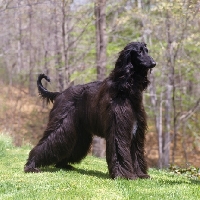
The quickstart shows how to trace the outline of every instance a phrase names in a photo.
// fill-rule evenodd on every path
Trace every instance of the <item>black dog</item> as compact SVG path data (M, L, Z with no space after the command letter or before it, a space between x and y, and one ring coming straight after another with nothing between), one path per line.
M27 162L24 168L25 172L39 172L38 167L45 166L53 164L57 167L62 168L70 168L70 164L77 163L81 161L87 154L91 145L93 134L106 138L106 158L111 178L122 177L129 179L144 178L148 178L146 161L144 155L144 151L145 133L147 129L146 116L142 101L142 93L147 87L149 83L147 76L149 71L156 65L155 61L148 55L146 44L138 42L132 42L125 47L120 53L115 65L114 69L111 73L108 78L101 82L99 81L70 87L61 93L57 92L50 92L45 89L41 83L41 79L51 80L44 74L39 75L37 83L40 95L49 102L55 102L49 116L49 122L42 138L36 146L31 151Z

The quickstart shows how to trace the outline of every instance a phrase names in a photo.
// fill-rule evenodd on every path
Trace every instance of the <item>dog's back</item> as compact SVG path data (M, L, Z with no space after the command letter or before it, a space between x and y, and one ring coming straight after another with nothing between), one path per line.
M102 135L102 134L98 127L102 127L99 125L100 119L99 121L100 110L99 103L100 99L99 98L102 85L102 82L98 81L95 82L92 82L87 84L81 85L72 86L68 88L62 92L58 95L56 97L54 100L54 104L51 112L52 114L52 119L55 115L55 112L60 112L62 116L66 116L69 111L70 113L70 109L74 111L74 115L73 113L75 123L75 127L80 127L85 130L87 129L87 131L91 134Z

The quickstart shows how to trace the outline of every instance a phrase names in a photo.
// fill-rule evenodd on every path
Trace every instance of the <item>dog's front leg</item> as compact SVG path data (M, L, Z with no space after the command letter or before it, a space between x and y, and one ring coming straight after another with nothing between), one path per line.
M138 126L137 130L135 134L136 135L133 135L131 147L131 154L133 166L134 171L136 172L138 177L141 178L147 178L151 177L147 174L147 164L144 153L145 153L144 145L145 141L145 137L146 125L143 124L145 123L140 123Z
M120 177L128 179L134 179L138 178L137 174L134 172L130 150L131 146L131 135L130 131L128 127L121 123L121 119L117 118L120 116L116 115L113 115L115 118L111 120L112 124L110 124L110 127L106 130L108 131L106 137L106 158L108 166L110 176L114 179L115 178Z

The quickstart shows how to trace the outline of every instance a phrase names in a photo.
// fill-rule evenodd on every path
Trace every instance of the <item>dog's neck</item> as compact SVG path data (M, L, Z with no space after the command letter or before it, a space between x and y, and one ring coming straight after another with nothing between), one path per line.
M141 73L134 72L130 73L123 74L125 73L120 74L120 72L116 73L115 68L108 78L109 81L110 79L113 84L112 85L114 88L120 92L129 93L135 93L140 92L140 93L147 89L148 86L150 82L148 79L148 71Z
M133 75L134 83L134 85L141 91L142 91L146 90L148 86L150 83L149 79L148 78L147 74L144 75L137 74Z

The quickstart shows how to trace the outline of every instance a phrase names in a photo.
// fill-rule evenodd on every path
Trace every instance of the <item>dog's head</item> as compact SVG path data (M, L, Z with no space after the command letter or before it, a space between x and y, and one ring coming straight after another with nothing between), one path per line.
M156 66L156 62L154 60L148 53L147 45L145 43L141 42L131 42L121 51L119 57L116 62L115 68L121 68L121 70L125 71L126 69L127 73L132 73L136 72L139 73L146 72L150 69L154 68Z
M136 81L137 79L138 84L143 85L143 90L147 87L149 82L147 77L148 71L155 67L156 63L152 57L148 54L148 50L146 44L142 42L131 42L121 51L115 65L115 68L111 74L114 78L115 83L116 82L121 82L121 85L128 84L133 84L134 79Z
M126 51L126 50L130 51L131 62L133 66L135 66L137 68L150 69L155 67L156 66L156 62L153 59L148 53L147 45L145 43L139 42L134 42L127 45L124 50Z
M141 42L131 42L133 43L129 43L120 54L121 59L123 59L123 66L121 67L125 67L128 65L132 65L132 68L134 68L134 71L148 70L153 68L156 66L156 62L154 60L148 53L147 45L145 43Z

